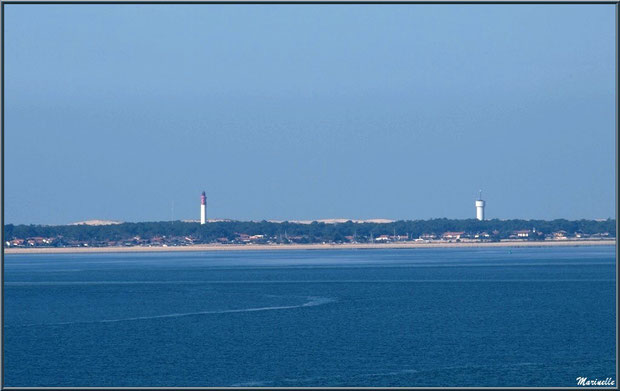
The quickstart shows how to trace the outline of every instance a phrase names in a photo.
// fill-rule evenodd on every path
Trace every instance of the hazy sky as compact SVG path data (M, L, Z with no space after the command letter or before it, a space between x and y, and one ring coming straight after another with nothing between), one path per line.
M209 218L256 219L385 218L395 219L474 218L477 190L482 188L489 218L606 218L615 216L615 5L9 5L5 5L5 223L61 224L90 219L145 221L199 218L199 192L207 190Z

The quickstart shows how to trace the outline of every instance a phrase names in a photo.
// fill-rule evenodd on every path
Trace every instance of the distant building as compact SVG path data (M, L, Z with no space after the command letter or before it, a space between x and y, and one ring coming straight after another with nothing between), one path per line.
M563 230L555 232L552 233L554 239L567 239L567 232Z
M14 239L10 241L10 246L23 246L25 242L25 240L23 239Z
M460 239L461 237L464 233L463 231L458 231L460 232L447 232L443 233L442 238L447 240L456 239Z
M480 189L478 200L475 201L476 211L476 216L477 220L482 221L483 221L485 217L484 210L485 206L485 202L481 197L481 191Z
M165 241L165 236L155 236L151 238L150 241L151 244L156 244L160 245L164 243Z
M39 246L45 244L51 244L54 240L54 238L36 237L29 237L31 238L27 238L26 243L31 246L35 246L35 245Z
M250 235L242 233L237 235L237 239L242 242L246 242L246 243L250 241Z
M528 230L519 230L512 232L519 238L527 238L531 236L533 232Z

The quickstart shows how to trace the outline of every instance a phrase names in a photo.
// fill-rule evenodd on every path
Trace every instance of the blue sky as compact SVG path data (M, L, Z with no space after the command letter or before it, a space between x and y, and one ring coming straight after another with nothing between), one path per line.
M391 219L474 218L474 200L482 187L489 218L606 218L615 216L615 19L612 5L7 5L5 11L5 223L61 224L90 219L149 221L198 218L200 191L207 190L209 217L243 219L387 218Z

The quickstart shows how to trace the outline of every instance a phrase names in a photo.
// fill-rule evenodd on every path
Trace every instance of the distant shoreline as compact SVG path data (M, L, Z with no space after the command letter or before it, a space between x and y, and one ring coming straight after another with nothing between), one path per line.
M193 252L216 251L248 251L271 250L316 250L339 249L397 249L432 248L473 248L496 247L538 247L583 246L605 246L616 245L616 239L611 240L573 240L537 241L470 242L420 243L390 243L382 244L372 243L316 244L274 244L258 245L254 244L244 245L230 245L214 244L179 246L156 246L152 247L140 246L82 247L66 247L58 248L54 247L22 248L4 248L4 254L51 254L74 253L117 253L150 252Z

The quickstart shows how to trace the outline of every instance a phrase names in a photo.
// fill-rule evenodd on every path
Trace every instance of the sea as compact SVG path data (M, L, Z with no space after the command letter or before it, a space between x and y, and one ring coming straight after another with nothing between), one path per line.
M4 257L4 386L16 387L315 387L577 387L577 377L616 381L616 266L614 245L589 247L282 250L144 253L62 254L9 254Z

